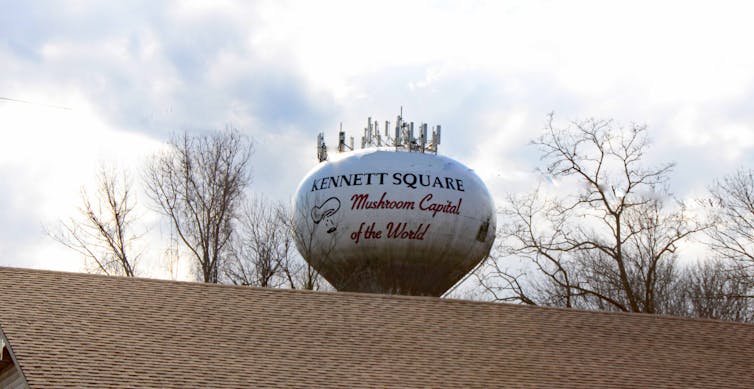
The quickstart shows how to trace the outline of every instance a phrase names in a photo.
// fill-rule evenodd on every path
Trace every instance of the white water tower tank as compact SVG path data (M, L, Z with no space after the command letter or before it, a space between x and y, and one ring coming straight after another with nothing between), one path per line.
M318 164L301 180L294 202L294 230L298 248L304 258L339 291L348 291L440 296L487 256L494 241L496 221L493 200L483 182L472 170L453 159L436 154L438 144L421 145L421 152L410 143L414 140L407 137L404 143L393 138L394 147L376 147L336 154Z

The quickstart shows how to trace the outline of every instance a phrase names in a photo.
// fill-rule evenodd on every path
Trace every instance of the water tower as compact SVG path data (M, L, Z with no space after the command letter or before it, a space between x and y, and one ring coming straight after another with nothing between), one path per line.
M440 296L470 271L488 254L495 237L495 210L492 198L483 182L471 169L452 159L436 154L442 137L440 125L429 130L425 123L416 127L398 115L394 128L386 121L381 133L378 123L370 118L361 138L361 149L355 151L353 137L347 143L344 131L340 131L336 153L328 153L323 134L318 135L317 151L319 162L304 178L298 188L294 204L294 230L298 248L304 258L339 291Z

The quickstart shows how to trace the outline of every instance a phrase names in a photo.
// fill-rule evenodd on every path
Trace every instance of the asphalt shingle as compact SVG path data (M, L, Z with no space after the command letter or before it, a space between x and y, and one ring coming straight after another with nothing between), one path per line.
M198 387L229 388L246 387L598 387L754 387L754 325L738 323L637 314L609 313L416 297L281 290L6 268L0 268L0 325L31 388L134 387L175 388Z

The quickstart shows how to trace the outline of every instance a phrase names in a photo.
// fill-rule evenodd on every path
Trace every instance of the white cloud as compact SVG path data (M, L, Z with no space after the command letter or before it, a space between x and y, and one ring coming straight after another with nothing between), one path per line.
M0 143L0 167L6 173L2 183L3 191L7 192L4 206L7 211L0 219L6 229L25 228L25 236L18 240L5 240L2 245L5 249L16 254L17 258L4 258L4 265L18 265L24 263L32 266L71 270L79 270L73 257L45 235L45 227L53 227L58 221L75 215L80 204L80 191L82 187L92 188L96 172L101 163L114 163L130 171L138 171L145 156L160 147L160 143L143 135L119 131L107 125L92 112L85 101L72 97L67 100L75 108L64 109L30 103L8 102L0 105L0 128L9 129ZM36 102L44 101L44 95L30 96ZM50 256L56 250L65 252L58 256ZM19 225L20 217L24 221Z
M648 123L654 146L648 162L678 161L675 178L682 193L696 193L716 176L754 162L754 115L749 114L754 80L754 51L746 49L754 31L748 2L523 2L398 2L308 1L216 2L195 1L170 3L18 3L0 17L0 58L5 76L0 80L0 96L73 109L0 101L0 169L9 193L0 199L15 211L12 221L24 214L35 223L71 214L77 202L79 188L90 181L99 158L136 166L172 132L235 126L256 138L255 188L284 201L314 162L314 136L323 129L331 141L341 120L352 134L362 127L367 116L394 121L399 107L404 105L408 119L444 125L442 152L474 168L485 179L496 196L526 188L538 163L536 151L525 144L541 130L547 113L554 110L560 120L613 116L620 123ZM55 252L27 249L43 239L37 230L21 247L0 237L0 248L16 247L14 263L44 263L41 257Z

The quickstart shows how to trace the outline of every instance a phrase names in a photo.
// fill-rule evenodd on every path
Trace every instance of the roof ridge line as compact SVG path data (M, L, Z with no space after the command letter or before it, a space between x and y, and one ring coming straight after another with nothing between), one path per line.
M641 317L653 319L715 323L729 325L737 325L749 328L754 326L754 323L749 323L716 319L675 316L665 314L593 310L578 308L571 308L508 303L508 302L481 301L451 298L446 298L430 296L418 296L394 294L385 294L312 290L275 288L215 283L208 283L197 281L176 280L142 277L132 277L68 271L0 266L0 272L7 271L44 273L55 275L68 275L87 278L98 278L113 281L130 281L154 283L173 284L214 288L229 288L250 289L262 292L283 293L293 293L348 296L375 299L404 300L415 300L445 304L453 304L514 307L521 309L546 310L567 312L578 314L622 315L632 317Z

